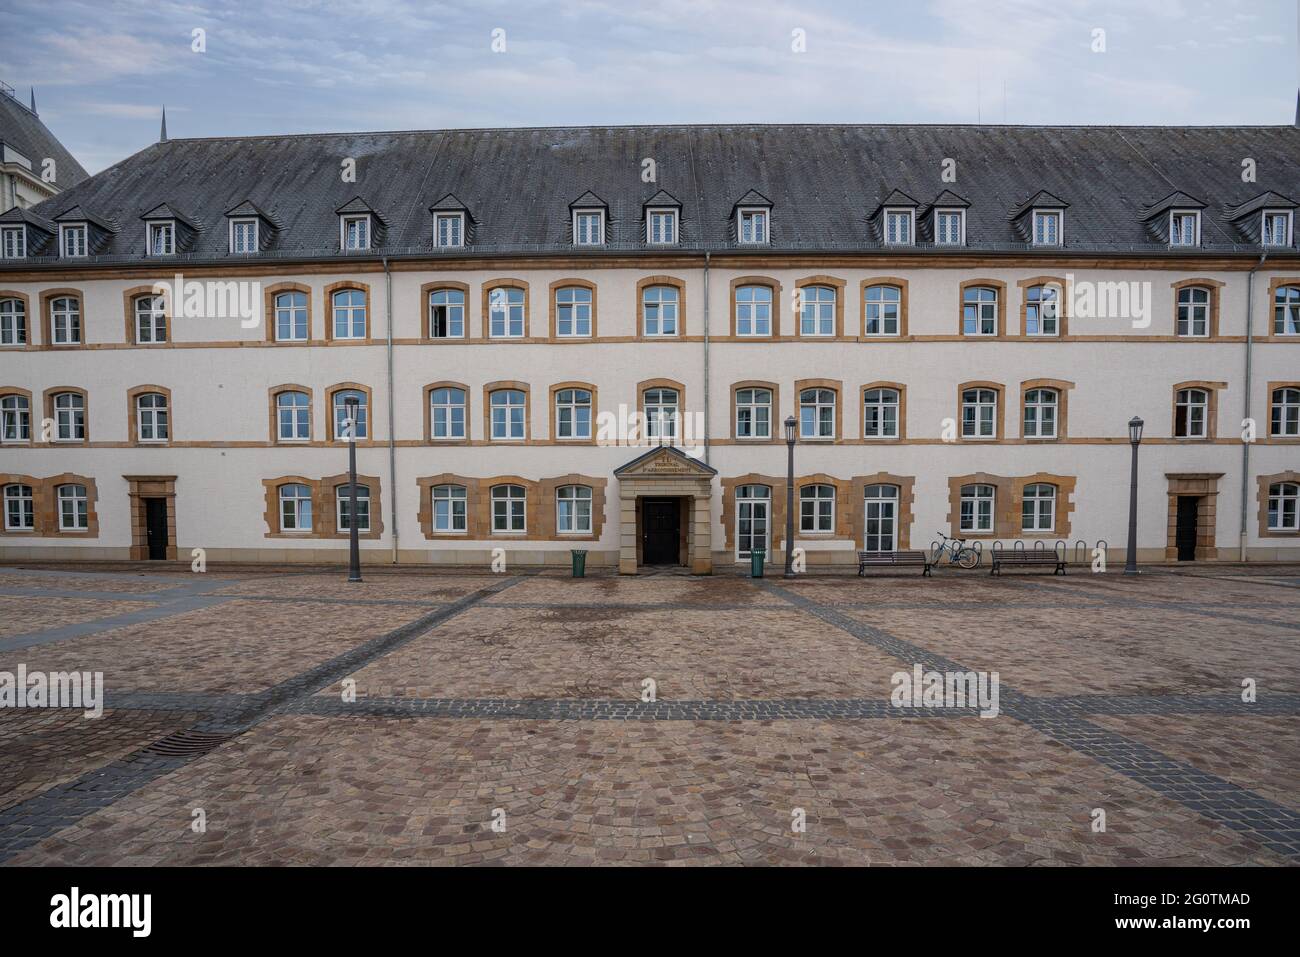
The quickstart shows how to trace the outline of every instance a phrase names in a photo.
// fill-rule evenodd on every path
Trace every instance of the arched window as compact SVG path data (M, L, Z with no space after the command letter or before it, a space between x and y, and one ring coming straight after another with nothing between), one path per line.
M1197 388L1179 389L1176 394L1175 415L1175 436L1187 438L1207 438L1208 407L1209 403L1208 394L1205 390Z
M678 320L679 292L676 287L668 285L654 285L645 287L642 293L643 335L647 337L673 337L678 335Z
M817 484L804 486L800 490L800 531L806 533L829 533L834 531L835 487L831 485Z
M6 485L3 493L4 501L5 529L11 531L34 531L34 500L32 486L15 483Z
M1022 530L1026 532L1049 532L1054 530L1054 522L1057 487L1050 484L1032 484L1025 487L1022 499Z
M526 502L525 489L518 485L508 484L491 487L491 496L493 523L493 533L521 533L526 531Z
M81 344L82 338L80 299L70 296L55 297L50 303L51 338L52 344L61 345Z
M1177 336L1182 337L1209 337L1210 290L1206 287L1189 286L1178 289L1177 306Z
M764 485L741 485L736 488L736 538L737 558L748 558L753 550L768 553L771 489Z
M644 391L644 412L646 420L646 437L650 439L665 440L673 440L678 437L679 411L680 398L677 389L667 388L652 388Z
M429 338L463 338L465 334L465 294L461 289L445 288L429 291Z
M6 394L0 397L0 440L7 442L30 442L30 401L26 395Z
M996 438L997 406L998 396L996 390L984 388L964 389L962 395L962 436L970 438Z
M897 486L886 484L867 485L864 491L864 550L871 552L883 552L897 550L897 533L899 490Z
M368 439L368 399L364 390L342 389L333 393L331 399L333 413L334 433L334 441L346 441L351 437L358 439ZM357 400L355 425L350 422L348 403L349 398Z
M492 392L490 396L491 436L492 440L516 441L526 439L525 423L526 399L523 390L501 389Z
M899 287L885 284L880 284L867 287L864 294L864 334L868 336L896 336L900 334L901 300L901 291Z
M1279 286L1276 290L1274 308L1274 335L1300 335L1300 286Z
M833 336L835 332L836 289L829 286L811 285L800 288L800 336L818 337Z
M431 438L435 440L453 440L466 438L467 404L466 392L460 388L450 387L443 387L430 390L430 420Z
M1300 531L1300 484L1292 482L1272 483L1269 487L1268 514L1268 528L1272 531Z
M52 401L56 432L56 441L83 441L85 437L85 399L80 393L70 392L63 392L54 394Z
M350 486L347 484L337 485L335 491L337 531L342 532L351 532L351 517ZM355 487L357 529L359 533L370 533L370 490L368 486L358 483Z
M592 333L592 289L580 286L569 286L556 289L556 333L557 337L576 338L590 337Z
M277 436L280 441L306 441L310 439L310 398L306 393L292 390L278 393L276 397L276 405L278 429Z
M145 295L134 298L134 311L136 338L137 344L150 344L167 342L167 322L165 312L165 301L163 296Z
M991 532L993 528L994 486L985 484L963 485L960 492L960 512L959 529L964 532Z
M995 336L998 332L998 291L995 287L981 286L966 287L963 293L963 334L969 336Z
M277 294L274 299L275 325L276 341L307 341L309 332L308 327L307 294L300 291L288 291Z
M766 439L771 437L771 425L772 391L765 388L745 388L736 390L736 437L750 439Z
M445 484L432 487L431 496L433 520L433 530L438 533L450 534L463 533L467 531L467 502L466 487L459 485Z
M278 487L281 522L280 526L282 531L312 531L312 505L310 488L306 484L290 483Z
M801 438L822 439L835 437L835 411L836 395L833 389L815 388L802 390L800 394L800 434Z
M5 346L24 345L28 344L25 301L15 298L2 298L0 302L0 344Z
M772 306L773 292L771 287L763 285L743 285L736 288L735 297L735 323L737 336L754 337L763 337L772 335Z
M1058 336L1059 289L1055 284L1030 286L1026 291L1025 336Z
M499 286L492 289L489 294L489 332L491 338L522 338L525 334L525 293L522 288L510 286Z
M1270 435L1277 437L1300 437L1300 387L1284 387L1273 390L1271 396L1270 419Z
M56 495L59 511L59 529L66 531L85 531L89 529L88 514L88 498L86 486L79 484L65 484L57 487Z
M573 388L559 390L555 393L556 439L581 440L590 439L592 434L592 393L584 389Z
M864 401L863 415L864 439L899 438L899 419L900 397L898 390L887 388L875 388L866 390L863 395Z
M136 397L137 435L139 442L166 442L169 437L169 413L166 396L161 393L143 393Z
M1023 432L1025 438L1057 438L1059 395L1055 389L1041 388L1028 390L1025 394Z
M359 289L341 289L332 294L333 322L333 338L338 339L365 339L367 334L366 293Z
M592 489L581 485L570 485L557 488L557 528L560 533L583 534L590 534L592 530Z

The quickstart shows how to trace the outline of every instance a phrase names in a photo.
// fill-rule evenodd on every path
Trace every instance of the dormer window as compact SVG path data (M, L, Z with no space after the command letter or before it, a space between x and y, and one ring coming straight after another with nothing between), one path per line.
M25 226L13 226L0 229L0 258L11 259L20 259L26 257L26 245Z
M344 251L364 250L370 248L370 215L349 215L341 217L341 244Z
M87 226L83 224L61 224L59 228L61 256L65 258L78 258L87 256L88 250Z
M647 213L647 243L653 245L672 245L677 243L678 230L677 225L677 211L673 209L649 209Z
M940 245L964 245L965 241L964 220L964 210L958 209L940 209L935 212L935 244Z
M257 252L259 248L258 223L257 218L245 218L243 219L232 219L230 225L230 249L233 254L248 254Z
M913 245L914 210L904 208L902 209L885 209L885 243L891 245Z
M576 245L596 246L604 244L604 210L578 209L573 212L573 223L574 241Z
M1261 236L1263 245L1273 247L1287 247L1292 245L1293 227L1292 212L1288 210L1265 210L1262 215L1262 225Z
M1055 246L1061 244L1061 212L1054 210L1033 210L1033 244L1037 246Z
M153 222L147 224L147 251L149 256L165 256L175 254L175 224L169 221L164 222Z
M1169 240L1171 246L1194 246L1199 245L1200 236L1199 231L1199 212L1186 210L1175 210L1170 213L1170 223Z
M768 242L768 210L759 208L743 208L738 211L738 234L739 242L747 244L764 244Z
M435 246L442 248L451 247L460 247L464 245L464 213L436 213L435 218L435 227L434 236Z

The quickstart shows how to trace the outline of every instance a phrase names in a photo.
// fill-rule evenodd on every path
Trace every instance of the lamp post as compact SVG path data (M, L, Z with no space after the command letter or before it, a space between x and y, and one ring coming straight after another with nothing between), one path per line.
M350 541L348 582L361 582L359 555L359 540L357 514L356 476L356 432L358 419L359 399L352 394L344 398L348 427L347 436L349 452L349 467L348 508Z
M788 449L788 460L786 498L785 559L784 578L793 578L794 502L794 455L797 421L792 414L784 422L785 436Z
M1132 451L1127 550L1126 565L1124 571L1124 575L1137 575L1138 571L1136 558L1138 465L1138 448L1141 441L1144 422L1140 417L1135 416L1128 422L1129 436Z

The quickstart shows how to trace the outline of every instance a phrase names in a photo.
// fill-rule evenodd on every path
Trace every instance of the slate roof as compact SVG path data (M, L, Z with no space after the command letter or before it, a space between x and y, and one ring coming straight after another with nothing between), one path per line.
M0 140L25 156L32 164L33 172L40 175L44 158L55 159L55 187L66 189L88 179L87 172L44 124L35 113L9 95L0 93Z
M154 145L36 207L36 214L51 220L76 204L104 221L127 224L162 202L171 202L203 226L178 261L230 261L225 212L247 200L280 226L262 258L341 259L337 213L358 197L388 227L376 256L405 257L554 254L593 256L646 251L642 204L663 189L681 201L681 249L766 254L777 252L867 252L900 256L978 252L1023 254L1030 250L1012 218L1021 206L1044 192L1069 206L1063 250L1083 254L1170 255L1145 227L1144 213L1175 191L1204 198L1201 253L1258 255L1258 246L1223 213L1270 190L1284 196L1300 195L1300 127L1074 127L818 125L703 125L693 126L495 129L176 139ZM882 248L869 216L894 190L928 199L950 190L967 202L967 247ZM435 250L431 206L450 193L473 210L477 227L466 249ZM588 190L608 205L610 223L605 247L573 247L569 204ZM772 245L742 248L734 240L735 205L756 200L772 203ZM144 259L144 229L115 232L105 255L79 261L78 266ZM1242 157L1255 159L1257 182L1241 182ZM340 162L356 159L356 182L341 181ZM642 182L643 159L655 159L656 183ZM942 181L945 157L956 162L956 182ZM53 246L20 265L26 269L52 258Z

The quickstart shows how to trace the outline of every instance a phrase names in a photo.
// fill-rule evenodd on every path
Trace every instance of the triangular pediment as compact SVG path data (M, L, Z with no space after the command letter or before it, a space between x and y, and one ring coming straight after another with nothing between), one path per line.
M620 478L646 478L687 476L692 477L710 478L717 474L717 470L671 446L663 446L651 450L637 457L615 470L614 474Z

